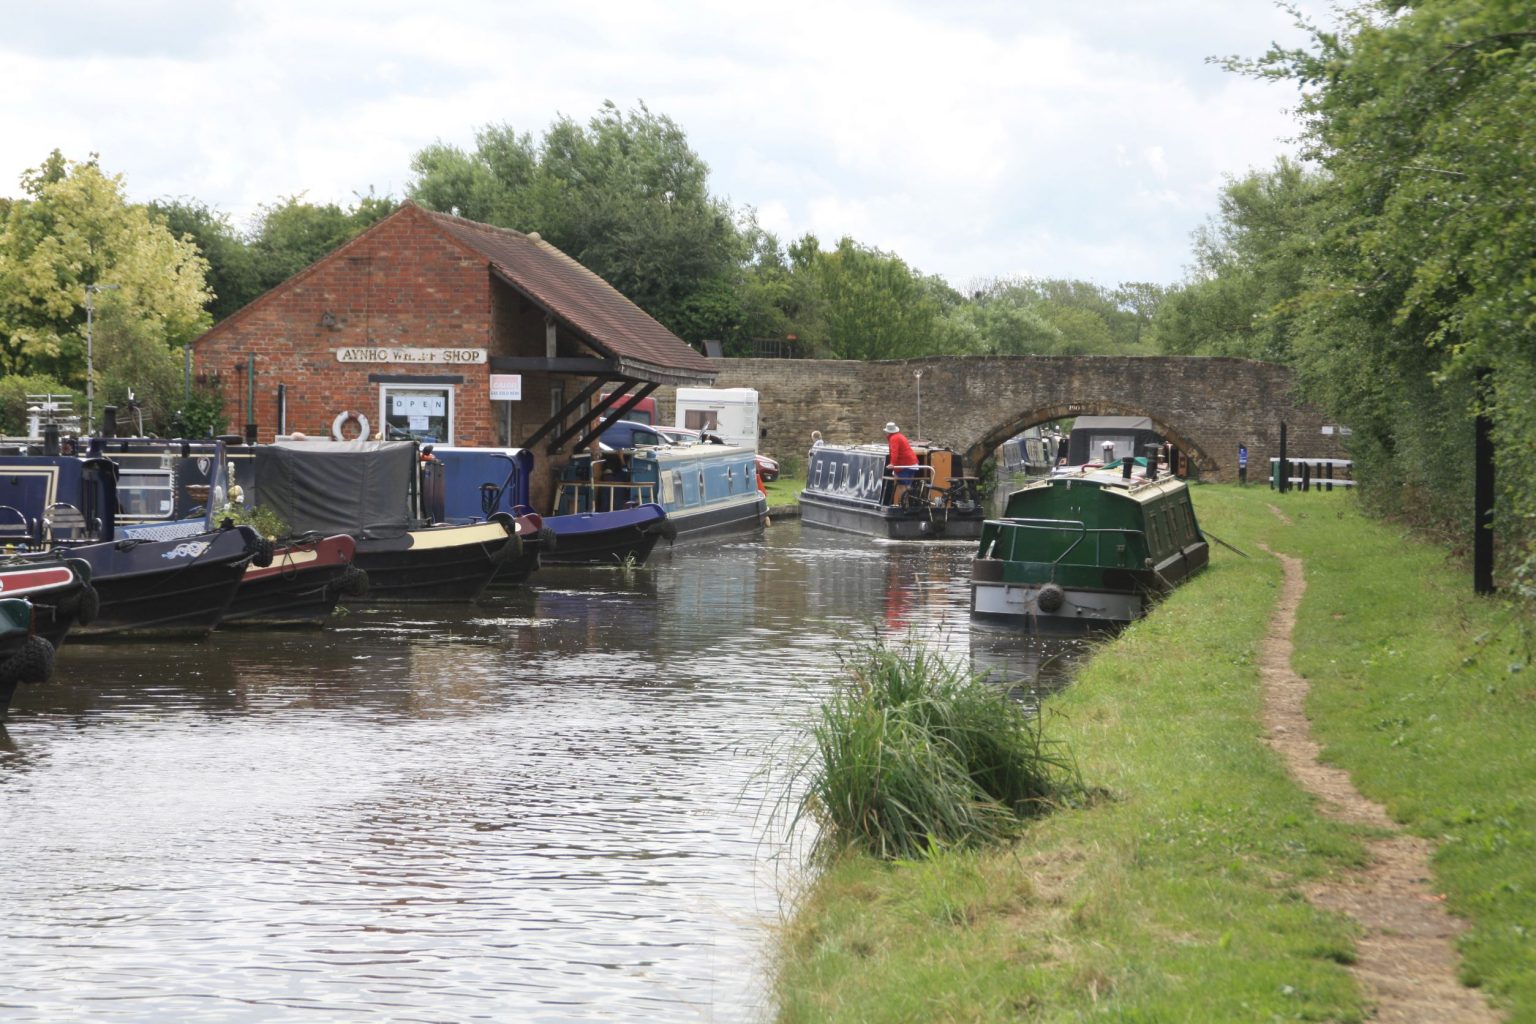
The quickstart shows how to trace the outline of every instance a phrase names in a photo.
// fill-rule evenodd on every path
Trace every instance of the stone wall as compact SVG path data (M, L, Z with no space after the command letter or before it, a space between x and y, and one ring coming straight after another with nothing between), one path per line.
M948 444L964 452L971 468L1006 438L1042 421L1080 415L1145 415L1197 465L1203 480L1236 480L1238 445L1248 446L1250 480L1266 479L1268 459L1279 454L1280 423L1286 422L1290 457L1348 458L1337 431L1325 435L1326 418L1294 396L1294 380L1288 369L1275 364L1237 358L1080 356L1076 357L966 357L873 362L757 359L721 359L717 387L749 387L760 391L763 452L803 458L812 430L820 430L828 443L877 443L883 441L882 425L894 419L908 436ZM657 392L662 422L672 423L674 391L665 387ZM917 371L922 370L919 413Z

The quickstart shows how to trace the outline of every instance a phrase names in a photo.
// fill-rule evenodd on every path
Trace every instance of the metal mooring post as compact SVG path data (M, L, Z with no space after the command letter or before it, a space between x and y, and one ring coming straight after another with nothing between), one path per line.
M1479 395L1479 411L1475 419L1474 484L1474 591L1480 594L1491 594L1496 591L1493 580L1494 550L1493 524L1495 471L1491 424L1484 411L1492 371L1482 367L1476 373Z
M1289 490L1289 483L1290 469L1287 454L1287 424L1281 420L1280 427L1279 450L1279 468L1278 491L1284 493Z

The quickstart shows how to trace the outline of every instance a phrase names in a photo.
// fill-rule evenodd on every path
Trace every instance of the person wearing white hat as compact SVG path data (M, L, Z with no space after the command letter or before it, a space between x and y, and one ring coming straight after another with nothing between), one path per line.
M915 476L918 459L910 444L901 432L895 422L888 422L883 429L887 437L888 451L887 466L895 477L898 485L906 485Z

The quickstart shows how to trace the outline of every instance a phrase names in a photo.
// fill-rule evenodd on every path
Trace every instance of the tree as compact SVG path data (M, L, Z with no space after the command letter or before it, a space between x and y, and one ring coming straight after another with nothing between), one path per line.
M942 293L893 254L866 247L845 236L831 252L822 251L815 237L808 234L790 248L794 285L791 298L792 318L800 334L813 340L817 353L829 358L858 359L896 359L935 353Z
M689 147L684 131L669 118L651 113L643 103L628 115L608 101L585 126L566 116L553 123L538 142L506 125L482 128L473 154L441 143L418 152L411 162L416 177L407 191L422 206L521 231L536 231L684 338L694 342L738 329L746 318L731 302L737 280L751 253L728 204L708 194L708 165Z
M1327 187L1326 175L1281 157L1270 171L1250 173L1228 181L1221 194L1218 215L1195 232L1193 278L1165 297L1152 321L1151 338L1156 348L1166 353L1232 356L1287 362L1294 313L1306 287L1305 280L1316 243L1315 217L1321 191Z
M1536 470L1528 454L1536 445L1536 197L1536 134L1529 129L1536 119L1536 8L1509 0L1428 0L1410 5L1384 0L1347 11L1339 32L1313 28L1311 49L1275 50L1239 69L1300 83L1307 153L1328 173L1312 221L1317 238L1291 340L1298 372L1310 394L1354 428L1355 454L1372 496L1393 509L1436 510L1465 531L1471 492L1468 476L1472 413L1479 408L1491 417L1499 450L1500 527L1506 537L1531 536L1527 525L1536 514ZM1473 380L1486 367L1493 386L1479 390Z
M7 373L44 374L83 389L87 368L85 300L87 284L115 285L115 290L98 294L101 321L91 340L104 346L92 354L92 362L103 379L131 378L143 368L133 361L152 357L156 366L207 326L205 262L193 244L174 235L147 207L126 202L120 176L107 176L94 159L70 163L56 149L42 165L23 174L22 184L27 197L13 202L0 228L0 364Z

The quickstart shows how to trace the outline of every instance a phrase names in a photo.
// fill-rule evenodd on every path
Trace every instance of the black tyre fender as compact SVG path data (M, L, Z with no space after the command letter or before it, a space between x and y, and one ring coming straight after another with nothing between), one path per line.
M260 568L265 568L272 564L275 554L275 546L273 541L266 537L262 537L258 540L256 551L251 560L252 564Z
M346 570L332 584L333 588L340 596L359 598L366 596L369 590L370 582L367 572L354 565L349 565Z
M60 601L57 606L61 615L72 615L75 624L88 625L95 620L100 610L100 596L93 586L86 584L78 592Z
M55 654L53 646L43 637L33 635L28 637L21 648L0 664L0 686L14 683L37 684L45 682L53 675Z
M665 519L644 528L643 534L647 536L656 535L670 544L677 538L677 525L669 519Z
M558 537L555 531L551 527L545 526L541 526L538 533L540 548L540 552L548 552L556 550L558 542Z

